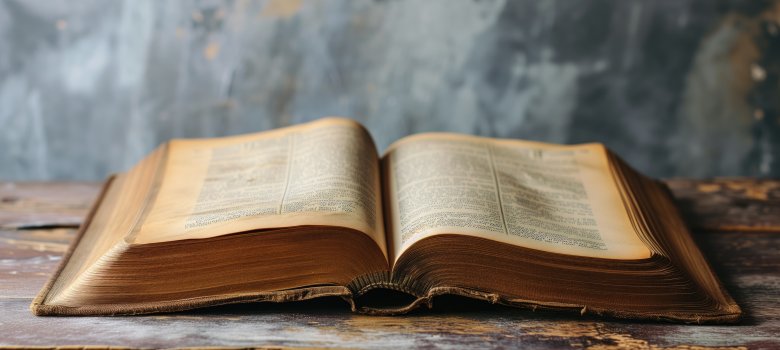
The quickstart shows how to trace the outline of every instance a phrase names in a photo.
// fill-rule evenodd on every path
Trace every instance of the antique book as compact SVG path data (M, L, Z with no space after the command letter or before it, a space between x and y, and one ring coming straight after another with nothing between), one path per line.
M613 317L699 323L737 321L742 311L727 293L693 241L665 186L634 171L601 144L560 145L442 133L417 134L398 140L380 157L368 131L358 123L344 118L327 118L309 123L260 133L220 138L172 140L161 146L129 171L110 177L59 269L30 306L35 315L109 315L169 312L229 303L294 301L327 296L342 297L354 311L375 314L400 314L422 306L431 307L436 296L452 294L518 307L561 309Z

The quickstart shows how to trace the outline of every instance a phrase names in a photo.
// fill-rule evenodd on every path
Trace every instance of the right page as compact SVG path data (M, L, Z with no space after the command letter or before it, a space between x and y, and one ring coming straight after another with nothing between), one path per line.
M417 241L438 234L459 234L475 236L529 248L562 254L611 259L641 259L650 257L651 252L639 238L632 224L609 165L605 148L600 143L569 146L522 141L493 139L453 134L433 133L416 135L402 139L390 146L383 159L388 208L388 243L395 260Z

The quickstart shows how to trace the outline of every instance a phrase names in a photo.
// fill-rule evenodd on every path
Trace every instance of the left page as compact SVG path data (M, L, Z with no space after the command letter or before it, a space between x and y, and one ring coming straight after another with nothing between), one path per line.
M382 217L378 155L371 137L361 125L348 119L327 118L315 122L261 133L213 139L171 141L163 175L155 197L144 210L132 238L135 243L148 243L187 239L197 239L253 230L309 225L346 227L368 234L387 255Z

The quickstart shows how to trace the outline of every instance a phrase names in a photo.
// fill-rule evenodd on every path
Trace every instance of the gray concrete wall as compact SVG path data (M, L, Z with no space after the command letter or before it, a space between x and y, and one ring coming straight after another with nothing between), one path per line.
M366 124L382 149L395 139L415 132L446 131L564 143L602 141L643 172L654 176L779 175L777 118L771 107L778 96L771 86L762 88L764 99L756 99L757 81L775 73L758 65L774 44L761 29L779 18L776 3L698 0L670 1L295 1L100 1L1 1L0 6L0 179L100 179L112 172L125 170L160 143L177 137L206 137L254 132L331 115L349 116Z

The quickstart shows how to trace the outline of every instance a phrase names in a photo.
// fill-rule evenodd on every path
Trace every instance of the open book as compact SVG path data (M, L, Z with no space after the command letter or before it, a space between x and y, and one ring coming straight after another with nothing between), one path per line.
M727 294L694 243L664 187L632 170L598 143L570 146L439 133L419 134L398 140L380 158L368 131L349 119L327 118L315 122L261 133L212 139L174 140L163 145L129 171L110 178L62 265L30 307L36 315L110 315L176 311L219 304L262 301L284 302L326 296L342 296L355 311L379 314L403 313L422 305L431 306L436 295L455 294L515 306L569 309L579 312L642 319L658 319L689 322L730 322L738 320L741 310Z

